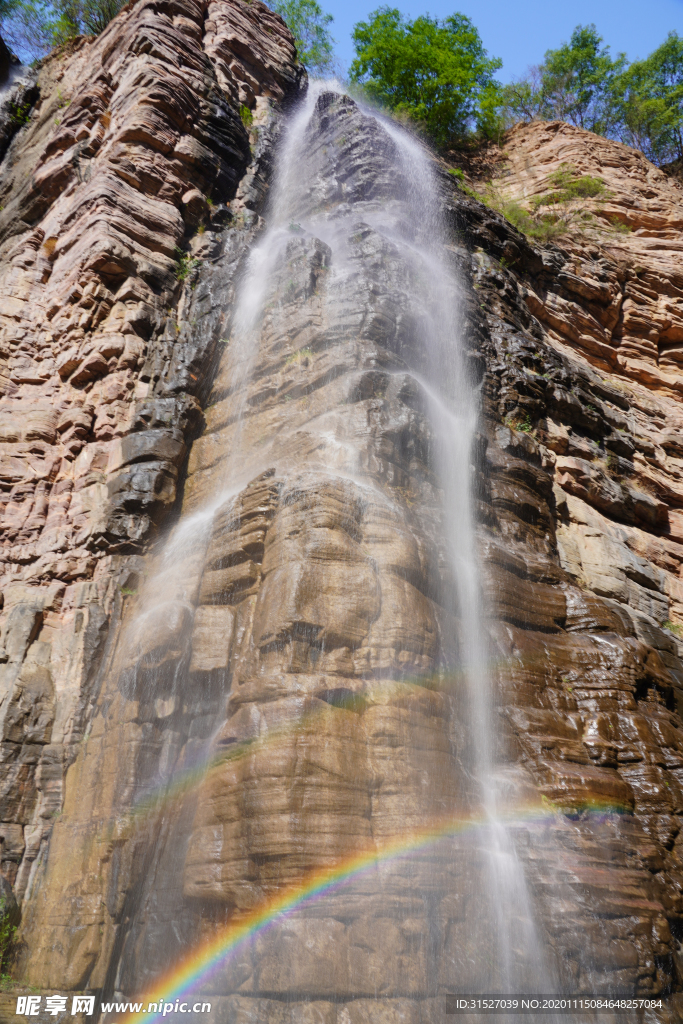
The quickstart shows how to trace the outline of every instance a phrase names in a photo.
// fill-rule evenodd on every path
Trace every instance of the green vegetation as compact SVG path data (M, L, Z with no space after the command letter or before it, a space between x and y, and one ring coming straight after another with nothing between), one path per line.
M0 20L10 17L19 5L19 0L0 0Z
M672 32L664 43L646 59L632 64L619 79L615 95L615 103L618 119L617 137L622 141L640 150L655 163L662 164L683 158L683 38Z
M19 54L23 60L39 59L46 54L56 45L61 45L80 34L99 35L123 6L125 0L38 0L0 0L0 29L7 44Z
M31 105L27 103L21 106L15 104L11 104L10 109L10 118L13 124L20 127L28 123L30 116Z
M476 133L487 137L497 130L500 87L492 75L503 65L500 60L489 58L474 25L463 14L455 14L442 20L425 15L411 21L404 18L397 8L381 7L370 15L369 21L356 24L353 34L356 57L350 68L351 81L362 85L370 96L377 102L421 127L441 147Z
M569 227L567 218L556 213L541 215L527 211L516 201L505 199L495 188L490 181L480 193L466 185L462 186L464 192L482 202L502 215L515 227L521 232L531 238L542 243L546 243L557 237L567 233Z
M546 51L543 63L530 69L524 77L503 87L493 76L502 62L487 55L475 25L459 12L441 20L425 15L410 21L394 8L383 6L355 26L353 36L357 56L350 67L350 80L362 86L375 102L424 131L436 145L444 149L471 144L482 138L497 138L502 130L519 121L561 120L620 141L643 151L648 158L661 165L683 159L683 38L674 32L646 59L629 64L624 53L613 55L594 25L576 26L569 41ZM599 197L601 182L587 177L572 179L573 198Z
M619 140L642 151L650 159L659 165L683 158L683 37L672 31L664 43L647 58L629 65L623 53L613 58L594 25L576 27L569 42L546 52L544 64L530 69L526 76L503 88L501 114L504 124L537 119L563 120L599 134Z
M552 120L563 120L599 134L608 134L615 124L615 111L612 97L616 82L626 65L626 57L622 53L613 59L594 25L576 27L568 43L563 43L558 49L546 51L544 64L530 70L526 76L503 89L503 107L509 121L541 119Z
M613 216L609 218L610 229L615 234L627 235L631 233L632 229L629 225L623 223Z
M65 42L70 38L80 34L97 35L103 31L109 23L123 7L125 0L53 0L53 6L57 14L54 30L55 42Z
M602 197L606 199L609 194L605 188L604 182L600 178L587 175L580 176L573 164L562 163L549 179L555 190L534 198L534 204L536 208L543 205L552 205L590 198Z
M663 628L668 630L679 636L683 635L683 627L680 623L675 623L667 619L663 624Z
M597 218L582 204L585 199L607 199L610 194L600 178L580 174L573 164L563 163L549 178L551 188L531 201L531 210L526 209L520 202L506 198L491 181L478 191L467 185L461 171L452 168L449 172L456 178L462 191L500 213L522 233L543 244L563 235L590 232L624 233L630 231L627 227ZM551 211L543 212L542 207L552 207Z
M285 365L289 365L295 363L299 363L307 361L314 357L314 351L310 348L305 348L289 355L285 361Z
M243 124L248 130L253 124L253 114L251 110L245 105L241 105L239 109L239 114Z
M332 16L324 12L316 0L268 0L269 4L275 12L279 14L288 26L294 37L298 56L300 61L313 77L329 77L335 73L337 64L334 54L334 39L330 36L329 26L333 20Z
M494 76L502 62L488 55L474 23L458 11L441 19L425 14L412 20L391 6L380 6L353 28L356 56L350 68L350 80L381 106L425 133L440 148L468 147L482 139L498 138L503 130L519 120L562 120L638 148L656 164L683 163L683 37L674 32L648 57L629 64L624 53L613 55L594 25L577 25L568 41L545 52L543 62L514 82L503 86ZM0 0L0 33L23 60L42 58L53 46L66 43L78 34L99 34L123 7L124 0ZM267 0L293 32L299 59L312 76L329 77L338 70L330 28L333 19L316 0ZM600 198L600 180L576 176L540 203L547 206L577 198ZM254 114L243 104L239 112L245 126L251 129ZM519 220L529 215L519 210L511 212ZM546 231L555 221L546 217Z
M54 44L53 31L55 20L55 13L53 7L43 0L0 0L0 33L8 47L17 53L24 61L36 60L47 54Z
M520 432L529 433L533 433L533 426L528 413L527 413L523 419L510 415L505 418L505 425L512 429Z
M16 904L13 903L13 907L8 908L6 897L3 893L0 897L0 985L4 988L13 982L7 972L12 956L14 942L18 921L18 914L16 910Z
M565 218L549 215L535 217L522 208L520 204L513 201L501 203L498 207L494 207L522 233L542 243L546 243L557 237L567 233L568 225Z
M175 271L177 281L184 282L197 267L201 265L201 260L184 251L177 246L174 251L176 256Z

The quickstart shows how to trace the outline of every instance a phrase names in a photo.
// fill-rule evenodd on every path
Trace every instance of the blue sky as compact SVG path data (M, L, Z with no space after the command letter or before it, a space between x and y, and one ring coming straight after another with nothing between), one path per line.
M503 82L524 73L529 65L541 63L545 49L553 48L568 39L577 24L595 23L613 52L625 51L630 60L646 56L662 42L671 29L683 35L683 0L572 0L568 3L559 3L555 0L417 0L407 3L388 0L388 6L398 7L404 15L414 18L425 13L442 18L458 10L470 17L477 28L490 55L502 58L503 66L497 77ZM336 41L337 52L346 72L354 56L351 34L355 23L380 6L379 0L319 0L322 8L335 17L331 29Z

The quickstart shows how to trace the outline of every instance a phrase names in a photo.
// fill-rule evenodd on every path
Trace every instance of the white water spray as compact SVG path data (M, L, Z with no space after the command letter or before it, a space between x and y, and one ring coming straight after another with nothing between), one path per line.
M222 373L232 396L230 416L235 423L217 478L216 493L201 513L180 524L162 559L163 586L155 588L166 598L174 588L173 575L186 558L188 544L196 546L198 567L208 540L212 513L266 468L277 465L275 438L255 455L246 426L260 357L265 317L278 317L273 302L285 249L294 237L323 241L331 253L326 295L354 283L349 244L361 220L400 254L402 296L410 318L415 366L398 355L392 372L412 377L422 393L433 440L433 467L443 498L443 545L449 581L445 604L448 620L457 623L458 638L443 673L459 680L452 704L459 717L457 755L464 776L465 814L484 824L470 836L453 840L447 854L456 867L463 863L470 883L471 928L477 939L454 952L447 971L442 970L439 938L432 940L432 995L466 986L470 991L507 993L550 991L521 864L516 857L508 808L502 806L497 776L494 696L487 666L488 656L470 481L472 447L478 423L478 398L465 373L466 356L459 319L460 286L449 258L448 240L442 222L438 178L429 154L412 137L370 110L363 113L376 122L378 144L389 147L396 179L390 198L363 199L362 204L324 202L329 179L302 174L312 139L309 128L319 99L326 93L342 93L334 83L315 83L288 123L280 146L277 171L268 212L268 226L247 260L232 318L227 364ZM325 459L324 472L347 479L362 478L357 450L320 415L306 422L306 432L319 434ZM437 913L429 923L435 937L438 931ZM424 903L430 916L430 894L425 888Z
M459 283L449 262L435 163L420 143L390 121L365 108L364 113L374 118L393 142L398 158L397 174L407 186L400 198L400 213L385 204L363 204L363 221L399 245L411 273L413 306L419 310L417 329L423 358L419 373L411 367L412 374L425 394L436 447L436 464L444 502L445 545L455 587L455 612L460 624L458 676L464 681L464 698L456 701L464 720L459 731L468 738L459 758L469 777L470 813L486 822L469 854L480 859L479 874L487 891L478 894L486 905L491 925L486 942L490 959L479 976L481 991L517 992L551 990L522 867L517 857L509 823L509 808L502 806L496 758L496 715L490 675L470 481L472 448L478 421L477 395L467 379L459 313ZM279 154L278 169L269 212L271 225L257 248L244 282L238 311L255 331L269 287L268 275L275 268L282 245L292 236L287 227L295 218L297 229L324 240L332 250L333 272L344 275L348 229L358 215L353 208L307 219L300 211L316 206L316 193L324 191L324 182L302 178L307 128L321 94L344 92L336 83L315 82L290 122Z
M483 604L471 489L472 453L478 421L478 404L475 391L467 379L464 349L458 311L458 290L453 271L446 262L446 240L440 212L441 205L433 161L421 145L396 126L382 122L400 154L403 173L411 188L406 200L417 233L411 255L420 268L423 293L419 298L424 310L423 341L428 353L428 373L436 388L415 375L429 400L429 413L436 440L438 473L443 490L447 549L454 577L460 623L460 666L467 699L459 702L469 742L463 763L472 776L474 813L486 822L479 838L490 888L487 898L494 910L496 963L492 971L481 979L482 987L502 992L549 991L547 972L522 867L516 855L505 806L501 806L496 749L495 699L488 666L490 658L484 624L486 611Z

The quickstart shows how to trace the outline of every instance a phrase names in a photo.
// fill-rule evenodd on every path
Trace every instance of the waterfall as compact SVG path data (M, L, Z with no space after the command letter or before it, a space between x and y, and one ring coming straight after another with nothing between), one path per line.
M478 979L479 991L503 992L544 991L552 990L521 864L518 860L508 820L510 816L506 801L515 801L496 762L495 700L490 676L470 478L473 449L479 416L477 391L468 377L462 331L457 272L449 258L448 241L442 218L442 202L433 158L415 138L388 119L365 107L362 112L376 120L395 146L399 162L397 169L407 187L402 195L403 216L397 225L391 210L376 210L366 221L402 246L415 289L412 299L421 312L419 332L424 364L410 369L426 399L444 505L445 547L455 585L453 596L461 628L457 663L449 667L465 690L457 705L461 720L458 731L465 741L460 760L469 778L469 813L483 824L478 836L479 849L469 849L472 857L482 856L488 892L477 894L492 906L493 933L486 937L494 956ZM272 225L261 247L272 252L273 240L306 203L302 196L311 184L298 174L306 130L318 98L331 90L340 91L333 83L315 82L292 121L280 154L274 199L270 211ZM300 228L325 238L332 248L332 260L343 259L343 247L334 242L339 233L315 216L310 222L302 218ZM249 294L254 285L248 277L243 290ZM354 218L351 210L342 220Z
M218 451L218 427L194 508L169 540L150 592L163 612L170 597L191 608L198 600L197 566L207 557L204 579L252 565L266 577L247 616L237 598L205 598L212 630L230 629L231 659L202 715L211 722L200 745L175 737L176 768L201 756L211 768L175 818L164 817L127 929L117 948L116 992L138 992L186 949L242 916L304 878L301 901L235 961L216 961L194 990L207 997L245 999L240 1020L271 1021L260 1000L294 1002L390 1000L410 999L433 1009L446 992L540 992L552 987L515 843L515 794L500 759L479 566L471 477L479 413L477 388L468 377L456 256L442 221L439 178L433 160L417 139L370 109L359 108L333 83L314 83L284 129L264 230L247 261L232 315L222 377L226 412L213 414L227 438ZM237 554L220 536L247 529L249 486L258 493L261 535L278 516L302 509L271 550L295 545L311 523L306 558L323 562L316 586L327 594L330 556L314 546L323 531L340 565L353 565L349 586L339 586L306 617L317 596L298 562L258 568L258 537ZM440 622L439 656L419 653L419 638L398 659L372 638L387 598L374 599L375 578L382 587L409 586L427 622ZM355 344L352 366L327 363L319 393L348 378L355 396L379 395L363 421L349 398L338 398L339 414L294 381L292 405L270 409L275 386L262 385L270 359L281 376L314 358ZM414 538L421 518L410 511L420 485L426 539L410 540L430 573L378 568L371 544L380 519ZM286 789L258 790L260 742L277 764L295 751ZM386 455L386 441L373 450L368 438L381 416L397 418L387 435L419 447L418 455ZM359 864L313 905L304 881L337 864ZM245 815L263 799L282 802L281 823L272 835L259 817L236 819L226 792ZM361 706L385 715L376 729L361 734L353 710ZM340 966L307 968L308 959L338 942ZM191 691L187 655L174 668L173 695ZM324 623L326 606L344 607L348 624ZM317 749L313 721L339 731ZM342 111L349 133L321 137ZM352 808L337 820L324 808L346 800ZM326 778L337 787L330 798L319 795ZM328 745L336 758L317 776ZM239 757L257 766L240 776ZM364 166L370 144L378 166ZM251 587L246 568L236 586ZM154 782L174 775L157 767ZM345 150L344 164L336 162L335 147ZM371 936L383 921L384 938ZM383 630L393 629L390 609ZM327 505L315 505L320 489ZM351 777L338 778L341 763Z
M495 698L488 666L490 658L484 621L486 612L482 596L471 480L474 442L479 419L478 396L468 376L458 300L456 271L447 261L448 249L433 158L411 136L384 120L383 125L397 147L405 179L409 182L408 203L416 234L412 249L423 291L418 300L424 306L423 341L428 357L429 380L417 378L427 396L431 425L434 432L440 482L443 492L446 548L455 583L455 596L460 624L460 647L457 666L464 692L457 704L461 736L467 735L460 761L471 779L471 813L484 821L480 836L489 901L493 907L494 932L487 939L495 959L479 977L479 990L506 993L552 990L522 868L506 818L509 814L498 773Z

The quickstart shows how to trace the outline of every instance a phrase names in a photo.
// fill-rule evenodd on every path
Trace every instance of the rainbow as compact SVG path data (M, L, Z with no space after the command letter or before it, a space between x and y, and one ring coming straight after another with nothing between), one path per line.
M304 726L313 724L324 713L320 708L299 714L290 721L261 735L235 743L221 750L209 750L202 760L192 766L176 770L169 779L137 796L131 808L114 822L108 819L100 822L103 832L116 830L117 836L121 837L125 828L132 827L137 819L151 816L173 802L183 798L221 770L227 763L252 755L276 745L281 740ZM356 693L352 693L341 706L353 707L356 701L372 696L374 692L387 687L366 687ZM425 674L417 685L429 688L424 681L433 678ZM83 826L89 834L92 826L92 819ZM403 682L415 684L415 680L408 678ZM457 678L455 672L450 678Z
M221 750L208 750L202 759L193 765L175 770L170 777L137 795L132 806L114 820L107 818L96 822L104 835L115 831L119 840L127 828L133 827L137 819L150 816L195 790L227 763L256 753L277 744L279 740L303 726L315 722L315 718L323 713L318 709L304 712L278 728L274 728L262 735L236 743ZM463 674L461 669L446 674L426 673L416 676L407 676L400 681L403 686L411 685L446 693L450 687ZM356 701L373 697L375 692L385 693L387 683L368 685L349 695L346 705L352 710ZM488 662L489 668L504 667L514 659L505 658ZM93 819L89 818L81 827L90 836L92 832ZM539 660L537 657L524 659L526 664Z
M171 802L182 797L203 783L227 763L251 755L276 744L280 740L305 725L309 725L324 713L319 708L301 713L288 722L259 736L236 743L222 750L208 751L204 759L195 765L178 770L167 780L137 796L133 805L125 816L129 824L135 819L152 814ZM428 673L415 677L408 676L401 681L403 686L411 685L446 693L449 686L463 673L455 671L445 677L434 673ZM387 687L385 683L376 686L368 685L349 695L339 706L352 709L357 701L373 697L375 693L385 693ZM507 664L507 659L489 662L491 668ZM121 835L121 822L116 821L117 835ZM87 827L91 828L92 820Z
M158 814L166 807L184 798L221 770L228 763L277 745L280 739L315 721L316 717L324 713L317 708L299 714L290 721L261 735L235 743L221 750L209 749L195 764L178 768L167 778L136 795L132 806L115 816L67 824L74 834L81 832L90 840L94 825L103 837L116 835L118 842L133 829L137 821ZM454 671L445 676L434 672L401 679L402 686L411 685L444 692L459 678L462 672ZM385 693L387 683L364 687L349 695L346 702L350 710L358 699L372 698L375 692ZM510 659L489 662L491 668L506 665Z
M441 840L485 827L489 821L483 816L470 816L434 823L408 836L403 835L355 853L334 865L312 871L298 883L276 893L250 912L241 914L197 946L177 964L158 979L152 987L134 1001L145 1008L120 1019L122 1024L151 1024L162 1017L163 1005L181 1000L255 937L278 925L289 915L332 892L337 888L391 860L412 855ZM198 764L182 769L157 788L139 797L117 828L133 826L136 818L153 814L174 801L182 799L230 762L276 745L287 734L315 720L320 711L311 709L263 735L234 744L220 751L213 750ZM508 809L505 819L509 824L538 824L555 819L563 811L542 796L540 802ZM458 678L457 672L444 679L427 675L403 681L423 686L438 682L441 691ZM610 804L593 802L582 808L582 813L603 814L620 813L627 809ZM350 701L372 693L372 688L350 696ZM381 684L376 689L384 691L387 685Z
M288 915L329 894L337 888L388 861L414 854L442 840L485 827L489 820L482 817L453 819L434 827L389 841L381 848L375 847L356 854L331 867L316 870L298 884L276 894L249 913L230 923L197 947L178 964L155 982L154 986L135 1001L144 1007L140 1012L127 1014L124 1024L151 1024L161 1017L164 1003L173 1004L187 995L254 937L281 923ZM508 823L526 824L554 820L561 812L546 799L538 804L530 805L506 816ZM585 812L602 816L622 812L624 808L596 802Z

